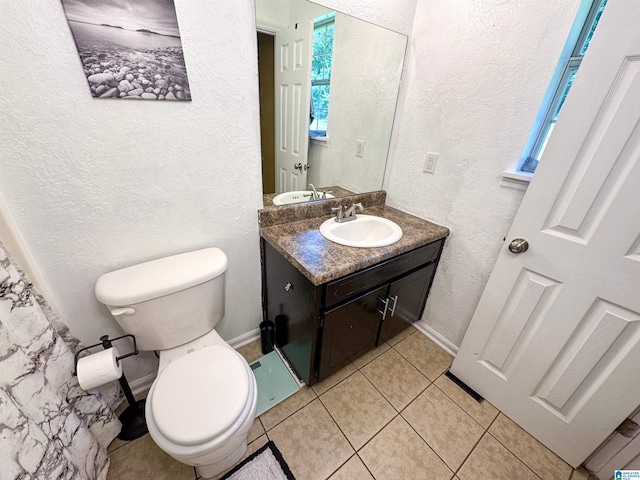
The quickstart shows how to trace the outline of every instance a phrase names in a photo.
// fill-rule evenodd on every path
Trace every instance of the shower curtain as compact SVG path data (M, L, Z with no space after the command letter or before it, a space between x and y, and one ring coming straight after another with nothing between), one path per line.
M76 377L72 377L74 352L81 347L78 341L41 296L32 287L0 243L0 478L5 479L106 479L109 463L106 448L119 432L121 426L112 409L122 398L116 381L88 393L80 389Z

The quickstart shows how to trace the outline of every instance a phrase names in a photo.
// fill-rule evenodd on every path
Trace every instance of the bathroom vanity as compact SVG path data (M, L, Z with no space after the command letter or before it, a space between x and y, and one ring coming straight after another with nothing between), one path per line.
M394 220L403 230L403 237L396 244L375 248L356 248L339 245L325 239L318 231L320 224L330 216L326 212L336 203L345 205L350 201L344 198L321 202L326 206L314 206L315 210L324 211L326 215L261 227L261 244L264 317L274 322L276 343L299 376L308 386L320 381L420 319L432 283L448 229L381 204L366 206L366 213Z

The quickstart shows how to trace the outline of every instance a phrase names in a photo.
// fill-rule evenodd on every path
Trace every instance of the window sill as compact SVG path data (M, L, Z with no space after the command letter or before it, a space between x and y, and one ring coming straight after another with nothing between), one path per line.
M500 187L507 188L522 191L526 191L533 176L533 173L522 172L508 171L504 171L501 175L501 180Z
M310 142L312 145L316 145L321 146L327 148L328 146L329 141L328 137L310 137Z

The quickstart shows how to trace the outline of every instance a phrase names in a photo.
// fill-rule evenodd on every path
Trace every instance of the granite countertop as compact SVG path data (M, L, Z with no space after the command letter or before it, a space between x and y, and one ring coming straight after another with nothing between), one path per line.
M403 236L397 243L385 247L371 248L359 248L343 246L325 239L319 232L319 226L331 216L316 217L291 223L286 223L262 228L260 234L267 242L287 259L316 286L326 283L448 236L450 232L447 228L419 218L386 205L376 205L365 209L365 214L383 217L396 222L403 229Z

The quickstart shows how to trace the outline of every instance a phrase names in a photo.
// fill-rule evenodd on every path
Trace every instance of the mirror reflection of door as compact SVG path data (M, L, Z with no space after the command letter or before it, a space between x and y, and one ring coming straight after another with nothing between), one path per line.
M379 190L382 186L402 71L407 39L404 35L303 0L256 0L256 24L259 31L269 34L274 40L275 53L269 61L260 39L259 65L261 89L261 123L263 142L263 192L265 196L265 206L269 206L277 191L306 190L307 184L312 183L323 191L332 191L338 196ZM315 42L308 78L304 84L297 81L285 87L290 94L299 85L298 97L282 95L289 103L282 106L278 99L283 85L278 83L278 48L276 34L295 27L309 26L314 37L333 38L333 45L328 49L326 43ZM299 129L294 133L305 135L298 141L296 161L285 162L284 170L272 160L271 153L277 158L281 149L279 145L293 145L293 124ZM272 100L262 99L267 83L263 78L263 69L275 70L273 93L265 92ZM289 119L276 120L279 109L291 112ZM287 131L281 123L288 122L289 138L279 138ZM303 93L314 99L312 112L310 98L303 100ZM331 60L331 69L325 69L327 60ZM292 101L298 106L294 111ZM274 110L269 110L270 101Z
M275 38L275 120L276 146L275 153L276 193L289 191L304 190L307 184L308 152L309 138L308 133L311 84L311 63L313 24L303 10L290 20L289 27L277 32Z

